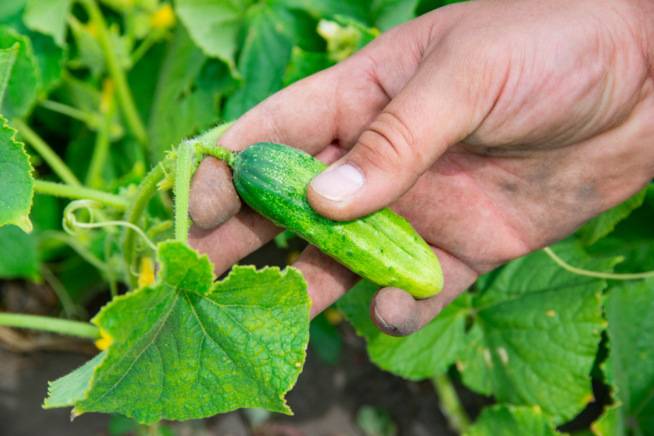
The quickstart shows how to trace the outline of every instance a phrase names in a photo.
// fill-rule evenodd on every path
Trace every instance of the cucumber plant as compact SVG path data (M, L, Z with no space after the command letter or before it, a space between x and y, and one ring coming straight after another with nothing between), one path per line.
M217 282L210 261L187 246L189 180L202 154L221 154L213 145L229 124L271 93L348 57L384 30L448 2L428 0L370 1L269 0L263 1L133 0L17 0L0 4L0 212L0 278L46 281L59 298L60 313L47 317L0 312L0 325L36 329L96 340L100 353L79 369L51 383L44 408L71 407L73 416L89 412L119 412L142 423L199 418L241 407L258 407L289 414L283 398L302 370L309 333L309 300L304 279L297 270L235 266L225 279ZM609 435L654 435L654 280L647 271L654 270L654 188L652 184L629 201L599 216L566 241L512 262L482 278L421 331L407 338L388 337L377 330L368 317L369 301L379 286L364 280L336 304L366 341L371 360L379 367L410 380L430 380L440 397L441 409L454 429L463 434L554 435L594 400L591 379L610 388L603 412L584 434ZM496 402L471 423L452 385L451 375L473 392L493 397ZM318 244L332 241L327 228L284 221L256 198L254 208ZM88 323L83 306L101 288L112 298ZM364 274L360 255L338 246L340 261ZM415 295L422 298L435 290L417 286ZM385 213L382 219L403 228L400 220ZM425 280L438 283L439 270ZM240 194L248 201L245 177ZM388 259L378 255L379 265L388 267ZM388 280L411 276L392 272ZM275 153L274 146L260 148L263 153ZM307 171L298 188L314 174Z

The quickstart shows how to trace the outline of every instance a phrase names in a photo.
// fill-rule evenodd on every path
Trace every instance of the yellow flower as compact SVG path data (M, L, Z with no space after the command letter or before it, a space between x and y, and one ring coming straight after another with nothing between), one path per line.
M105 350L111 345L113 341L111 337L101 328L100 329L101 338L95 341L95 346L100 350Z
M169 4L164 4L160 9L153 13L150 17L150 24L153 29L167 29L173 27L175 24L175 17L173 9Z
M139 287L143 287L143 286L151 284L155 281L154 267L154 263L152 259L148 257L144 257L141 261L141 270L139 275L138 282Z

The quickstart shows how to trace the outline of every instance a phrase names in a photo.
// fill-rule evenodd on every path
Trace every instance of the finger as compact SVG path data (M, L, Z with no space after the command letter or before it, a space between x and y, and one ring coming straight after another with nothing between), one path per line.
M214 264L214 273L218 276L227 270L236 262L259 248L274 238L282 229L276 226L270 221L260 215L247 206L244 205L240 211L231 219L216 229L207 231L195 226L191 227L188 241L190 246L203 254L207 254Z
M338 220L350 220L369 214L394 202L410 189L416 181L449 147L462 140L475 130L489 111L501 89L502 71L493 71L489 74L486 65L471 65L458 54L453 54L445 44L436 46L431 54L425 58L417 72L390 102L362 134L353 149L346 155L312 180L307 190L307 198L314 209L322 215ZM393 66L380 67L373 73L379 76L387 73L381 69Z
M200 232L200 230L211 230L225 223L240 211L242 203L233 185L232 172L227 164L207 155L198 167L193 177L191 184L189 203L189 213L193 222L199 229L192 230L194 237L198 239L205 235L211 235L211 233ZM335 144L331 144L314 157L326 164L330 164L342 156L343 150Z
M196 170L191 182L189 204L189 213L193 223L201 229L210 230L219 226L238 213L241 207L241 201L232 182L232 172L228 165L223 161L207 156L203 160Z
M444 287L439 294L425 300L416 300L405 291L395 288L383 288L374 295L370 305L370 315L373 322L381 331L391 336L406 336L414 333L426 325L475 281L478 276L476 272L448 253L435 247L436 254L442 266L444 274Z
M293 265L301 271L308 285L308 292L312 301L311 314L312 319L341 297L359 281L360 277L330 257L320 251L317 247L310 245L303 252Z

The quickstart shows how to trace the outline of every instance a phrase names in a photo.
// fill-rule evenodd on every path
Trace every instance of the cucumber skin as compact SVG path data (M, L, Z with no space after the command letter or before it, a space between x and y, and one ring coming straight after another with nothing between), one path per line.
M279 226L285 227L310 243L319 247L322 251L361 276L383 287L391 286L405 290L416 298L427 298L439 292L443 285L443 276L439 261L432 250L407 221L388 208L358 219L344 222L336 221L324 217L312 209L306 197L306 188L310 181L327 166L310 155L293 147L272 143L257 143L247 148L236 156L232 166L236 190L244 201L256 211Z

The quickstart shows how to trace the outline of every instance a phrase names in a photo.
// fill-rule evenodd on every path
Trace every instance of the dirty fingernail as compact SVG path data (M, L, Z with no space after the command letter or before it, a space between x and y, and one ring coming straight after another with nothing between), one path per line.
M376 307L375 305L374 312L374 313L378 326L382 329L387 332L392 332L397 331L397 328L393 326L388 325L378 312Z
M341 201L351 196L360 190L363 185L364 178L361 172L356 168L348 163L331 170L321 173L312 180L310 184L313 190L322 196L330 200L337 201Z

